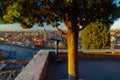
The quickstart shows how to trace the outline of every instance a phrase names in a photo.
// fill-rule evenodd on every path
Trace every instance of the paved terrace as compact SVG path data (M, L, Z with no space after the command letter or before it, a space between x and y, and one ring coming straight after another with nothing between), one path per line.
M118 50L86 50L84 51L80 51L79 56L79 64L78 62L79 68L79 78L82 80L120 80L120 55L119 57L120 51ZM40 50L35 56L29 63L16 78L15 80L66 80L67 78L67 54L66 50L60 50L59 52L61 59L62 57L62 61L61 63L56 65L53 60L54 52L55 51L44 50ZM96 55L96 53L98 54L100 55Z

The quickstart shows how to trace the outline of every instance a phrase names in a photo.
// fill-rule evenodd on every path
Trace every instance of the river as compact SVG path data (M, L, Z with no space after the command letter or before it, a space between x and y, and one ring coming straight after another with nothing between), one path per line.
M13 59L26 58L32 58L33 56L33 54L37 53L39 50L27 48L20 47L11 45L6 45L0 44L0 51L1 49L4 53L3 52L5 59Z

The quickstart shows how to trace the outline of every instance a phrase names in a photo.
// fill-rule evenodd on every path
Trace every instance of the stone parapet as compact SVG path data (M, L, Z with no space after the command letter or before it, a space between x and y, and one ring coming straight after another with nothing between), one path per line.
M47 68L48 61L49 51L45 50L40 50L28 64L21 72L15 79L16 80L44 80L45 73Z

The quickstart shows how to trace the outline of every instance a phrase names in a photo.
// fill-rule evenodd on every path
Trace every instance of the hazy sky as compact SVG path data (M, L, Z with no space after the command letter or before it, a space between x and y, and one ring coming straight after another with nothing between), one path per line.
M11 31L16 30L14 31L19 30L30 30L39 29L43 29L43 28L35 26L33 28L29 29L23 29L19 26L21 25L15 24L0 24L0 30L13 30ZM111 29L120 29L120 19L116 21L115 22L111 27ZM50 25L46 27L44 28L46 29L53 29ZM64 25L62 24L59 26L62 28L64 28Z
M115 21L113 25L112 24L111 29L120 29L120 19L116 21Z

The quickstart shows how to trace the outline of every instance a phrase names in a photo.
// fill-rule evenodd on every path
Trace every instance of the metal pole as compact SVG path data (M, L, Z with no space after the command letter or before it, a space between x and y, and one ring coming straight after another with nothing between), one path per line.
M58 55L58 41L55 41L55 54Z
M59 40L55 40L55 55L54 60L55 58L55 64L59 64L61 61L62 60L59 56L58 52L58 48Z

